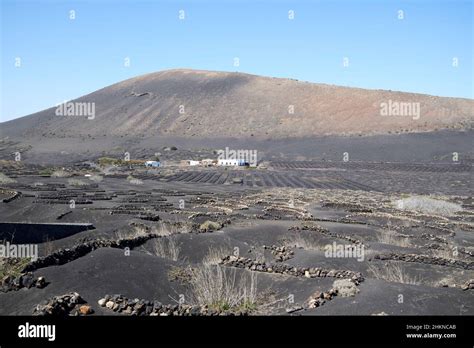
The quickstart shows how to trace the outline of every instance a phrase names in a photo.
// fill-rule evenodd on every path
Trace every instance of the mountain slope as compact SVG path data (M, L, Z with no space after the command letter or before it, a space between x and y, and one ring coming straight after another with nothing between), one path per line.
M83 116L55 116L56 107L1 124L2 136L82 137L107 135L132 136L167 135L190 137L254 137L271 138L300 137L330 134L379 134L402 131L426 131L448 128L471 128L474 117L474 101L469 99L437 97L419 94L343 87L302 82L295 80L263 77L240 73L185 70L169 70L136 77L107 87L75 100L81 102L95 103L95 119L89 119ZM403 116L396 113L397 103L406 103L413 107L411 114ZM418 102L419 114L414 113ZM393 115L382 115L387 111Z

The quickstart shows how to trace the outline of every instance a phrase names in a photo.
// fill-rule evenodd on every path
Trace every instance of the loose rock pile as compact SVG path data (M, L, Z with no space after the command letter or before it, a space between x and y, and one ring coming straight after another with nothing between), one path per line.
M448 242L446 239L446 238L434 235L435 234L426 233L422 233L424 234L421 234L420 238L425 239L431 241L438 242L436 243L448 244Z
M191 305L183 304L163 304L158 301L150 301L136 298L134 299L129 299L121 295L107 295L98 301L99 305L115 312L136 316L205 316L228 315L247 315L247 313L242 311L237 313L220 311L211 309L206 306Z
M4 277L1 282L0 291L5 292L12 291L16 291L23 288L43 288L47 285L46 281L44 277L40 277L36 278L34 276L30 271L17 277L9 276Z
M79 294L75 292L71 292L60 296L56 296L46 301L41 304L37 305L33 312L33 315L44 316L71 316L88 315L94 312L91 306L87 305L85 300L81 298Z
M319 307L323 305L328 301L332 300L336 296L346 297L353 296L359 292L359 290L354 282L350 280L346 279L341 279L335 281L332 288L328 291L324 292L317 292L311 296L308 302L308 308L315 308Z
M330 289L329 291L325 292L317 292L310 297L308 301L308 308L315 308L319 307L323 305L328 301L332 300L334 298L333 297L337 296L338 292L336 289Z
M4 189L0 189L0 195L4 196L8 196L0 201L6 203L8 203L20 197L21 197L22 193L18 191Z
M348 270L327 270L320 268L310 267L312 268L304 267L296 267L282 263L268 264L264 262L259 262L249 258L241 257L231 255L223 258L220 264L227 266L246 269L254 271L283 274L299 277L315 278L316 277L330 277L350 279L357 285L363 281L364 279L361 273Z
M466 248L460 247L462 248L458 248L458 252L464 254L468 256L474 257L474 251L467 250Z
M461 286L462 291L463 290L470 290L474 289L474 279L472 279L467 281Z
M272 255L274 256L277 262L281 262L285 261L294 257L294 251L289 248L290 247L284 246L275 246L277 245L268 246L264 245L263 248L267 250L271 250Z

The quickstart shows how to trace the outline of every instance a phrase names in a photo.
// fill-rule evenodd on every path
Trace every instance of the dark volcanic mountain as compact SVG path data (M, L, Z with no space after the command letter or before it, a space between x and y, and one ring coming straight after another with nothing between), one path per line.
M55 138L111 135L122 136L143 136L162 135L188 137L264 137L279 138L334 134L385 134L389 132L410 131L418 132L449 128L461 129L471 127L474 114L474 101L469 99L436 97L427 95L379 90L368 90L302 82L290 79L271 78L239 73L184 70L170 70L140 76L115 84L79 98L74 101L95 103L95 119L81 116L56 116L55 107L15 120L2 123L2 136L26 137L35 136ZM400 103L419 104L419 118L415 115L399 115L393 107ZM382 105L388 106L390 115L383 116Z

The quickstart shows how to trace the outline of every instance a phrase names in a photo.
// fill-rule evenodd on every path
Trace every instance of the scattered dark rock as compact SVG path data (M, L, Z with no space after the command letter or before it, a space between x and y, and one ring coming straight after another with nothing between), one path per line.
M237 313L213 310L205 306L182 304L163 304L158 301L151 301L140 299L129 299L121 295L111 297L108 295L98 301L99 305L108 309L116 312L134 316L202 316L225 315L247 315L248 313L244 311L241 311Z
M290 247L286 246L275 246L277 245L268 246L264 245L263 248L269 250L271 250L272 255L274 256L277 262L281 262L285 261L294 257L294 252Z
M7 276L2 279L0 289L1 292L16 291L25 288L29 289L34 287L39 288L43 288L47 285L46 281L44 277L40 277L36 278L34 276L30 271L26 273L22 274L17 277Z
M91 306L87 305L85 300L76 292L72 292L60 296L56 296L36 306L33 312L33 315L44 316L71 316L88 315L93 313Z
M315 278L313 277L330 277L350 279L357 285L363 281L364 279L361 273L348 270L330 270L314 267L296 267L281 263L267 264L264 262L259 262L249 258L241 257L231 255L223 258L220 264L227 266L248 269L254 271L283 274L299 277Z
M380 254L374 255L373 259L384 260L392 260L408 262L414 262L426 264L437 265L465 269L470 270L474 269L474 262L462 261L461 260L449 259L444 258L425 255L411 254L406 254L388 253L386 254Z

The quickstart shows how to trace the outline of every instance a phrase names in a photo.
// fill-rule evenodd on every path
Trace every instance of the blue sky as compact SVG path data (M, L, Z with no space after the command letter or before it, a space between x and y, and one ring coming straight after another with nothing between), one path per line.
M269 76L294 78L307 81L375 89L399 90L445 96L473 98L473 2L465 0L326 0L322 1L244 0L143 1L139 0L107 1L103 0L75 1L39 0L35 1L1 0L1 93L0 122L42 110L63 101L78 97L122 80L146 73L173 68L188 68L209 70L238 71ZM179 10L185 10L185 20L179 20ZM296 13L293 21L288 18L289 9ZM130 57L130 67L124 67L125 57ZM21 67L15 67L16 57L21 58ZM71 9L75 11L76 19L69 19ZM234 66L234 57L239 57L240 66ZM343 67L344 56L348 58L349 66ZM458 59L458 67L453 67L453 57ZM400 9L404 18L398 19Z

